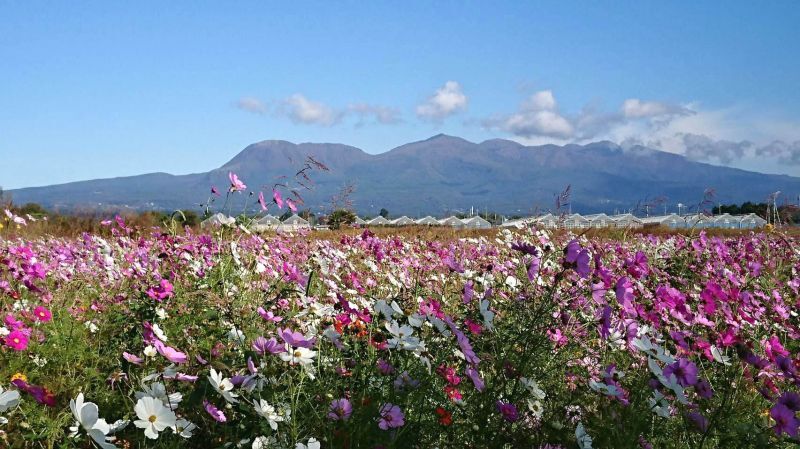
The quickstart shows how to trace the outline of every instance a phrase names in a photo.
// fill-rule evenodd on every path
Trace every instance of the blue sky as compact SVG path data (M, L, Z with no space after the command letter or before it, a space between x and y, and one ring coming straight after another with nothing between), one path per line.
M477 141L500 137L530 144L584 142L607 139L626 145L645 144L707 162L770 172L800 175L800 34L800 5L796 2L412 2L297 2L293 5L261 2L135 2L0 2L0 187L13 188L158 171L187 174L220 166L248 144L265 139L347 143L375 153L442 132Z

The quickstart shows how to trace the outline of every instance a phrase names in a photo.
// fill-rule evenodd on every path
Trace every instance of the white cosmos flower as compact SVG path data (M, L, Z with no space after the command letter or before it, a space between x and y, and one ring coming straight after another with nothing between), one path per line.
M135 393L135 397L138 399L148 396L158 399L163 403L167 404L170 409L175 410L182 399L182 394L179 392L168 394L167 393L164 383L156 382L149 385L142 384L142 388L144 391Z
M144 429L144 433L147 438L153 439L157 439L159 433L169 427L175 426L176 422L176 417L174 412L164 405L159 399L148 397L139 398L134 410L139 419L133 422L136 427Z
M580 449L592 449L592 440L591 436L587 434L584 427L582 423L579 422L576 428L575 434Z
M283 360L292 364L300 364L306 366L313 364L313 359L317 353L307 348L300 347L296 348L292 348L287 345L287 352L280 353L280 356Z
M277 447L277 439L273 436L265 437L267 436L259 436L254 439L252 445L252 449L267 449Z
M71 436L75 437L82 428L92 440L102 448L107 449L117 448L116 446L106 441L108 435L112 430L105 420L99 417L99 413L97 405L91 402L84 402L84 397L81 392L76 399L70 401L70 408L76 420L75 426L71 427Z
M10 409L15 407L19 404L20 400L20 395L18 391L14 390L10 390L6 391L0 385L0 414Z
M295 447L295 449L320 449L321 445L319 441L312 437L308 440L307 444L300 443L298 442Z
M253 403L256 412L261 416L267 420L270 426L273 430L277 430L278 423L284 421L284 417L280 414L278 412L276 408L263 399L259 399L259 401Z
M413 327L406 325L401 326L395 321L385 323L386 329L392 334L393 338L388 339L387 343L389 348L399 348L413 351L415 349L419 346L420 342L418 338L412 336L414 331Z
M154 323L153 323L151 327L153 332L157 338L163 342L167 343L167 337L163 330L162 330L158 324Z
M543 400L546 398L546 394L539 386L537 382L533 379L524 377L520 377L519 381L529 392L532 395L539 400Z
M235 398L239 396L232 392L234 386L229 378L224 378L221 373L216 372L216 370L212 368L208 377L209 380L212 386L227 402L234 403L239 402Z
M150 357L155 357L157 354L157 349L152 345L148 345L148 346L144 348L143 352L145 356Z
M192 432L197 426L185 419L181 418L182 419L177 419L175 425L171 427L175 434L187 439L192 437Z
M493 321L496 314L489 309L489 301L484 299L480 301L480 312L483 318L484 323L485 327L489 330L493 330Z

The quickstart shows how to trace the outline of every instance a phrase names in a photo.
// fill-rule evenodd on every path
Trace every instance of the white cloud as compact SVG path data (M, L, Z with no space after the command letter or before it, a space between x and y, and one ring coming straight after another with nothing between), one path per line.
M323 103L310 100L301 94L295 94L284 100L283 111L294 123L311 124L330 126L339 123L343 116L343 112L337 111Z
M609 111L586 106L576 115L562 113L552 91L544 90L534 94L524 101L516 112L483 120L484 127L509 133L519 142L528 145L579 143L583 144L600 140L607 140L621 144L625 148L643 146L683 155L690 159L746 169L800 176L800 122L755 114L742 108L708 109L697 103L675 104L632 98L626 99L618 109Z
M439 122L448 117L467 108L468 98L463 92L459 83L454 81L448 81L440 88L424 103L417 106L416 113L420 119Z
M691 112L687 109L679 106L653 101L645 101L635 98L624 100L622 107L622 113L625 118L637 119L640 118L650 118L669 115L684 115Z
M484 126L503 130L522 137L531 138L538 136L566 139L573 137L575 130L573 124L558 112L557 102L551 90L546 90L535 93L523 102L517 112L504 117L489 119L484 121Z
M265 114L268 109L265 103L257 98L251 97L242 97L237 101L235 105L237 108L247 112L258 114Z

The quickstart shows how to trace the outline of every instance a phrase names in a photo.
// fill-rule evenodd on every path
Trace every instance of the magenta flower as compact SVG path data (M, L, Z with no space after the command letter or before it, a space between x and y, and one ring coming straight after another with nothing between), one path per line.
M506 401L498 400L496 403L496 408L499 413L501 413L504 419L509 422L516 422L519 418L517 409L515 405Z
M252 344L252 349L260 355L264 355L266 353L276 354L280 353L285 352L284 348L278 344L277 340L273 337L268 340L262 336L258 336Z
M795 417L795 412L791 410L784 404L778 403L771 408L770 415L775 422L776 423L773 429L779 437L783 432L792 437L797 437L798 433L798 426L800 426L800 421Z
M287 328L285 329L279 329L278 331L279 337L283 339L287 344L293 347L298 347L311 348L315 343L317 339L306 339L303 334L299 332L291 330Z
M211 193L216 196L220 196L220 194L217 188L215 188L217 187L212 185L211 189Z
M279 322L283 320L283 317L274 315L275 314L271 311L267 311L263 308L262 307L258 307L257 311L258 313L264 320L274 322Z
M43 322L47 322L51 321L52 317L50 310L43 306L39 306L34 309L34 315L38 321Z
M227 419L223 412L211 403L204 399L204 407L207 412L212 418L218 422L223 423L227 421Z
M285 202L289 209L294 213L298 212L297 211L297 208L295 203L290 199L286 199Z
M326 417L336 421L341 420L348 420L352 413L352 406L350 401L346 398L340 398L332 401L330 405L330 410Z
M231 192L242 191L247 188L245 184L239 179L237 175L232 172L229 172L229 178L231 185L230 190Z
M159 353L160 354L171 362L180 364L188 362L188 356L184 353L177 350L169 346L165 346L160 340L155 340L154 345Z
M674 374L678 382L678 383L684 387L695 385L698 381L697 374L698 371L697 366L686 358L681 358L671 364L666 366L663 370L663 374L668 378Z
M383 359L378 359L377 364L378 370L381 374L386 375L392 374L395 370L395 369L390 363Z
M691 422L695 425L696 428L699 432L704 433L708 430L709 423L708 419L701 414L697 412L690 412L687 416Z
M172 284L166 279L162 279L157 287L150 287L146 292L147 296L160 302L161 301L172 296L174 288Z
M29 341L28 337L23 331L18 329L11 332L5 337L5 345L16 351L23 351L27 349Z
M263 192L259 192L258 198L258 202L262 210L265 211L267 210L267 206Z
M283 207L284 202L281 195L279 191L274 189L273 192L273 199L279 208L280 209L284 208Z
M577 273L584 278L588 277L591 272L590 264L591 258L590 253L585 249L581 248L580 244L575 240L571 240L566 249L565 261L570 265L574 267Z
M470 366L466 369L466 373L473 383L475 387L479 392L483 392L485 389L485 384L478 371L474 367Z
M777 402L777 403L785 406L789 409L795 412L800 411L800 394L789 391L785 391L780 397Z
M385 403L379 410L380 417L379 422L379 428L383 430L387 430L391 428L396 428L404 426L404 415L399 406L389 403Z
M133 354L131 354L127 352L123 352L123 358L130 363L137 365L141 365L143 361L143 359Z

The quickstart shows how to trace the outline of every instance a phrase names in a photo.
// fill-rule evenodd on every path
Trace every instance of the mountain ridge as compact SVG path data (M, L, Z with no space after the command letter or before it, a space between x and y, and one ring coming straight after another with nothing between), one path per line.
M254 192L271 190L274 184L289 181L309 155L331 169L310 174L316 186L311 191L301 190L307 207L316 212L324 211L331 196L347 183L355 183L356 189L352 196L355 208L361 214L376 214L383 206L397 214L444 214L476 207L504 213L518 213L552 209L556 196L570 185L572 210L582 212L611 212L615 209L627 210L658 197L666 197L669 204L694 204L700 201L708 188L715 188L720 202L763 201L769 193L779 190L793 194L800 193L800 177L765 174L693 161L681 155L644 147L625 148L607 141L584 144L527 146L506 139L491 139L476 143L454 136L439 134L426 139L398 146L382 153L370 154L356 147L337 143L295 143L276 139L260 141L247 146L221 166L205 172L177 175L161 172L10 190L16 202L37 202L48 208L63 210L101 208L160 209L196 208L207 200L211 184L225 191L228 171L235 171ZM240 195L236 197L237 205L245 196Z

